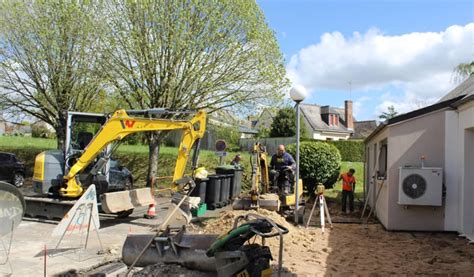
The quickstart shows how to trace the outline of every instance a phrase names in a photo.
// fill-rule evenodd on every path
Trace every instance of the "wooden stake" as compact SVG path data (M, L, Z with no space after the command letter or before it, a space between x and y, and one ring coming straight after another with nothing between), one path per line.
M48 276L47 275L47 268L46 270L47 262L47 247L45 243L44 248L44 277Z

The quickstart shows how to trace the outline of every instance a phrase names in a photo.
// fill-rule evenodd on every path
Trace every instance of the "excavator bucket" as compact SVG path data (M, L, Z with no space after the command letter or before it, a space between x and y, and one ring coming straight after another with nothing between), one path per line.
M280 237L280 250L278 258L279 271L282 267L283 235L288 234L288 229L275 223L269 219L253 214L236 217L232 229L222 235L212 234L195 234L187 232L185 226L178 228L167 228L155 234L136 234L128 235L122 248L122 260L126 265L131 267L135 266L142 267L159 263L170 264L178 264L192 270L197 270L206 272L210 275L221 277L234 276L271 276L270 262L273 258L270 248L264 245L264 238ZM258 244L259 240L255 240L256 236L262 237L262 244Z
M190 223L192 218L191 209L198 207L200 201L199 197L188 197L181 204L175 213L171 215L168 225L171 227L180 227L186 225ZM178 193L173 193L171 200L171 205L168 210L168 214L163 218L168 218L175 209L185 195Z
M235 210L248 210L261 208L273 211L279 211L281 203L277 194L269 193L260 195L259 194L257 201L252 201L251 196L244 197L234 200L232 207Z

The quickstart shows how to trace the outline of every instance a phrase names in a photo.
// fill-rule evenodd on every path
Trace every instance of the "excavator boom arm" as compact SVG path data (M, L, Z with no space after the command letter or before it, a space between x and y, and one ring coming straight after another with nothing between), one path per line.
M62 188L60 192L62 196L71 197L77 197L81 195L82 191L82 187L77 182L75 177L90 164L94 161L94 160L107 146L111 142L121 140L127 136L134 133L152 131L181 130L183 131L182 139L179 147L177 160L173 177L173 183L177 180L183 177L187 161L192 147L197 140L203 137L206 126L206 113L203 111L198 111L193 118L187 121L183 120L158 119L154 118L136 117L129 116L125 110L119 110L114 113L102 127L89 144L83 153L64 178L67 183L66 188Z

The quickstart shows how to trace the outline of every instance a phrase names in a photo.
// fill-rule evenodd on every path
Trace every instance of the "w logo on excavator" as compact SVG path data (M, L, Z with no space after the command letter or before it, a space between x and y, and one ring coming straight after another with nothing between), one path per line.
M124 121L122 120L120 121L123 129L128 128L133 128L133 127L135 123L135 121L131 120L126 120Z

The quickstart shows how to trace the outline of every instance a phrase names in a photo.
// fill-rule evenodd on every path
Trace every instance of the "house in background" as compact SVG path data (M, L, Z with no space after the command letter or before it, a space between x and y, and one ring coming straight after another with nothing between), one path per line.
M254 129L246 127L247 126L240 126L239 129L240 137L241 139L252 138L256 137L258 133L258 131Z
M327 106L321 106L314 104L308 104L304 103L300 104L301 112L303 116L306 127L311 135L311 138L321 140L346 140L350 138L354 132L354 119L352 113L352 101L346 100L344 109Z
M377 122L374 120L368 120L366 121L354 121L354 132L351 137L350 139L358 140L362 140L368 137L377 127Z
M4 125L4 135L12 135L31 136L32 134L32 130L31 126L26 124L20 123L3 121Z
M258 118L253 120L252 123L252 128L258 131L258 130L267 129L269 130L278 111L277 109L273 109L265 108L261 113L258 117Z
M246 119L241 119L236 116L231 112L227 110L220 110L213 113L208 116L208 124L218 127L219 126L234 128L239 132L241 138L250 138L254 137L258 134L258 130L252 127L252 122Z
M322 106L315 104L309 104L303 103L300 105L301 111L304 121L304 125L313 139L324 140L336 140L359 139L363 139L369 135L377 126L376 120L362 121L356 122L352 114L352 101L345 101L345 108L338 108L327 106ZM269 108L263 110L260 116L247 118L252 122L252 128L256 130L270 129L274 119L278 111L277 109L267 109Z
M474 241L474 100L474 75L469 78L435 104L412 112L394 117L383 123L365 140L366 154L366 184L371 206L376 208L376 214L380 222L389 230L448 231L457 231ZM375 202L375 195L380 187L380 197Z
M252 125L250 121L245 119L241 119L234 115L231 111L225 110L220 110L215 112L208 115L207 127L204 136L201 140L200 145L201 149L211 150L215 150L215 144L216 140L221 139L227 139L225 138L217 137L216 128L220 128L223 127L228 128L232 128L238 132L239 132L239 138L251 138L255 137L259 132L251 127ZM176 147L180 145L182 133L181 129L175 131L171 131L166 140L167 145Z

